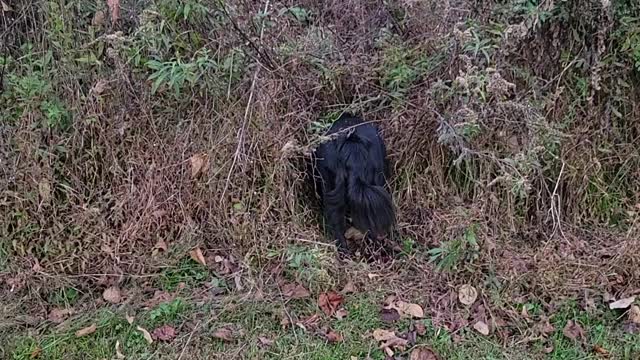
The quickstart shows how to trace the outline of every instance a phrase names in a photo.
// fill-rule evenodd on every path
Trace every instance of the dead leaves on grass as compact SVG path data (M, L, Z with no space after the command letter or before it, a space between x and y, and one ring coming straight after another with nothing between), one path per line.
M296 283L289 283L284 285L282 289L284 297L288 299L300 299L307 298L311 295L309 291L301 285Z
M320 294L318 301L318 305L323 312L328 316L333 316L342 304L344 300L342 295L333 291Z
M73 314L73 309L66 309L68 308L63 309L55 308L50 311L48 315L48 320L56 324L60 324L66 320L66 318L72 314Z
M394 356L394 350L404 351L408 344L407 340L397 336L394 331L392 331L381 329L375 329L373 332L373 338L380 343L380 349L384 351L387 356Z
M563 335L568 338L575 341L578 340L583 340L585 336L585 334L584 330L581 325L577 322L572 320L569 320L565 326L563 330Z
M156 328L152 333L152 337L157 340L168 342L172 341L176 336L176 332L174 328L168 325L163 325L163 326Z
M206 267L207 265L206 261L201 249L198 247L189 252L190 257L195 261Z
M110 11L110 13L112 25L115 25L120 16L120 1L118 0L107 0L107 4Z
M75 336L77 337L81 337L89 335L93 333L97 330L97 326L94 324L84 328L77 331L76 330Z
M196 178L198 175L207 171L209 166L209 156L205 153L199 153L201 154L196 154L190 157L189 161L191 166L191 174L192 178Z
M396 299L393 295L385 301L384 309L391 309L397 311L400 317L405 318L424 318L424 312L421 306L414 303L410 303Z
M485 336L488 336L490 332L489 326L483 321L477 321L473 326L474 330L475 330L479 333Z
M635 301L636 297L635 296L631 296L631 297L621 299L613 302L609 304L609 308L612 310L619 309L626 309L630 307Z
M236 339L235 338L233 331L229 328L225 327L215 330L214 333L211 335L215 338L222 340L226 342L232 342Z
M122 299L121 292L119 288L115 286L113 286L104 290L103 295L103 299L108 302L112 304L116 304L120 303L121 299Z
M145 329L140 326L137 326L136 329L141 332L144 338L147 342L148 344L152 344L153 343L153 339L150 333Z
M465 284L460 287L458 291L458 298L460 302L461 303L468 306L472 305L476 300L478 296L477 290L472 286L467 284Z
M409 360L439 360L439 358L434 352L434 351L429 348L423 347L417 347L412 351L410 355Z

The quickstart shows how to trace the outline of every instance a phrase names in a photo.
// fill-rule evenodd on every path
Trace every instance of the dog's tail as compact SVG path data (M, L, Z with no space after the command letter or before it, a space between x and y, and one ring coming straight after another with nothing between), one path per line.
M348 185L347 196L350 203L351 214L353 225L360 230L369 230L376 236L383 235L390 231L395 224L395 212L391 196L384 187L368 184L358 178L353 179L349 178Z

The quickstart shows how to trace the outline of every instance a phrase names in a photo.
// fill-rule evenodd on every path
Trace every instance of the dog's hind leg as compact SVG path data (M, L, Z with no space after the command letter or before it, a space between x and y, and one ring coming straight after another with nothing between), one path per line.
M325 196L325 208L324 206L325 217L330 233L335 237L336 241L336 245L339 251L343 253L348 253L348 247L345 236L346 228L346 208L344 205L340 205L326 206L329 204Z

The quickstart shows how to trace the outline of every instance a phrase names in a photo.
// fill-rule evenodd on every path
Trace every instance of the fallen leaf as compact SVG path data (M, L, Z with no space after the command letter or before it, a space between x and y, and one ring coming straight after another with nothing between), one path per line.
M345 233L344 235L346 239L353 240L361 240L364 238L364 234L357 229L353 227L350 227Z
M125 318L130 325L133 324L134 320L134 317L127 314L126 313Z
M219 263L224 262L224 258L222 256L218 255L217 255L215 256L214 257L214 261L215 263Z
M145 329L139 326L137 326L136 329L142 333L144 337L148 344L152 344L153 343L153 339L150 333Z
M563 332L564 336L572 340L583 339L585 334L583 329L579 323L575 321L571 320L569 320L563 330Z
M344 287L342 291L343 294L356 293L357 291L357 289L355 285L352 281L349 281Z
M225 341L230 342L234 341L234 339L233 332L228 328L219 328L211 335L215 338Z
M477 291L473 286L466 284L460 287L458 291L458 298L460 302L461 303L468 306L472 305L476 300L478 295Z
M320 294L318 301L318 305L323 312L328 316L332 316L343 302L344 298L339 294L335 292L331 291L329 292Z
M396 300L393 298L391 298L387 301L389 305L388 304L387 308L394 309L398 312L401 317L405 317L422 318L424 317L424 312L421 306L417 304L405 302L400 300Z
M630 321L625 321L623 324L622 328L624 332L635 335L640 333L640 324L635 323Z
M382 329L375 329L373 332L373 336L376 341L381 342L380 347L388 356L393 356L393 349L403 350L408 344L408 340L398 337L395 332Z
M34 263L32 267L32 270L35 272L42 272L43 270L40 264L38 259L36 258L34 258Z
M283 294L286 298L291 299L301 299L309 297L311 295L309 291L301 285L296 283L288 283L283 286Z
M423 322L417 322L415 325L416 333L420 336L424 336L426 333L426 328Z
M537 326L538 330L543 336L547 336L553 333L555 330L554 326L552 325L547 317L543 317L540 321Z
M114 304L118 304L121 300L121 293L118 287L113 286L108 288L103 292L103 299L108 302Z
M59 324L61 323L73 312L72 309L63 309L55 308L57 309L52 309L48 315L48 320L54 323Z
M170 294L164 291L157 290L154 294L153 298L150 299L145 302L144 301L144 306L148 308L152 308L160 304L169 302L173 300L173 296Z
M378 341L386 341L392 338L396 337L395 332L387 330L381 329L375 329L373 332L373 338Z
M199 263L204 266L206 266L206 261L200 248L198 247L193 250L189 252L189 254L193 260Z
M473 328L481 334L485 336L488 336L490 332L488 325L485 322L481 321L477 321L473 326Z
M400 319L400 315L397 310L393 309L383 308L380 312L380 316L382 321L389 323L392 323Z
M630 307L634 302L636 298L635 296L631 296L631 297L626 298L615 301L609 304L609 308L613 310L614 309L626 309Z
M547 354L549 354L553 352L554 348L553 344L549 344L549 345L543 348L543 352Z
M432 349L424 347L417 347L411 352L409 360L437 360L439 359Z
M108 87L108 82L103 79L99 79L90 90L90 92L96 95L101 95Z
M296 323L296 325L306 331L308 331L317 327L320 320L320 316L318 314L314 314Z
M116 21L119 19L120 9L120 4L119 0L107 0L107 4L110 11L111 21L112 25L115 25Z
M104 11L100 10L98 10L94 15L93 19L92 20L92 26L103 26L105 21L106 15Z
M334 315L339 320L346 318L348 316L348 312L343 308L341 308L336 311Z
M41 199L45 202L49 202L51 199L51 187L47 179L41 179L39 183L38 184L38 189Z
M193 178L197 177L200 173L204 172L208 169L209 165L209 158L207 154L203 153L199 154L196 154L190 157L189 161L191 165L191 174Z
M119 359L125 359L125 356L121 353L120 348L120 344L118 340L117 339L115 347L116 353L116 357Z
M609 356L609 351L598 345L594 345L593 350L596 353L605 356Z
M628 312L628 317L631 322L636 324L640 324L640 306L636 305L632 305Z
M341 342L343 341L343 337L341 334L330 329L325 333L325 336L328 342L331 343L336 343Z
M258 339L258 341L262 346L267 347L268 347L274 344L274 341L264 336L259 336Z
M163 325L163 326L156 328L152 333L152 337L155 339L168 342L174 339L176 335L175 329L172 327L168 325Z
M77 331L76 330L75 336L77 337L81 337L94 333L97 329L96 325L94 324L84 328Z
M367 275L370 280L374 280L373 279L381 276L382 275L372 273L368 273Z

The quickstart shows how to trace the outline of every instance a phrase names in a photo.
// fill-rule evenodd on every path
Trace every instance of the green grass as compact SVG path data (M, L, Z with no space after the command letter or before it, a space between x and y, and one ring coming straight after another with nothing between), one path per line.
M151 358L154 353L161 350L164 354L179 354L185 344L177 339L171 344L158 343L148 344L135 326L139 325L151 331L162 324L170 324L177 328L188 319L194 319L202 325L192 340L199 356L239 354L248 359L277 359L288 357L323 360L332 359L369 358L383 360L385 356L371 336L372 331L377 328L393 330L400 334L408 330L413 320L401 320L393 324L383 323L378 314L384 293L372 292L345 296L345 307L349 315L341 321L321 316L320 327L329 327L343 336L345 341L334 344L327 343L324 338L294 325L282 326L281 321L286 313L293 319L302 319L319 311L314 299L297 300L287 303L259 301L235 302L230 301L223 305L213 303L195 307L186 300L178 299L138 315L132 326L125 319L125 313L101 309L74 322L72 328L62 331L44 327L37 334L16 336L9 345L10 359L30 359L33 352L39 352L38 359L98 359L115 357L115 342L120 342L120 350L131 359ZM553 316L551 322L555 329L547 341L535 341L528 347L505 348L495 335L484 337L467 327L458 334L461 340L454 341L453 336L444 329L435 327L428 319L422 321L427 331L424 336L418 336L416 346L428 346L445 359L527 359L545 357L551 359L599 359L593 350L596 345L608 350L614 359L633 359L640 355L640 343L637 336L622 333L615 314L606 310L589 314L581 310L570 301ZM586 331L585 342L577 342L563 336L563 329L569 319L578 321ZM238 335L234 342L225 342L214 337L215 330L228 326ZM73 332L93 323L99 327L95 333L78 339ZM259 336L273 340L273 345L265 347L259 343ZM543 348L553 343L553 352L544 355Z

